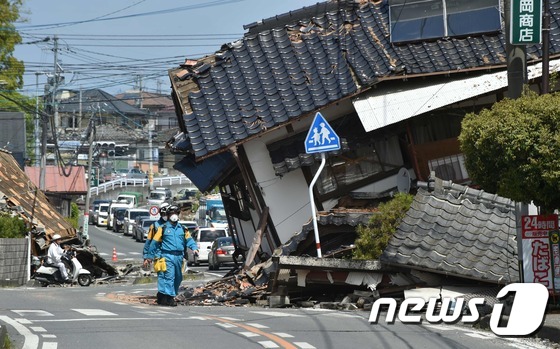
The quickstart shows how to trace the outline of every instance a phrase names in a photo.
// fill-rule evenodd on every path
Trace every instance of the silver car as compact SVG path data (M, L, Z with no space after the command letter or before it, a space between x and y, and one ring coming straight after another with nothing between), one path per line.
M145 219L141 219L136 225L135 224L133 237L134 237L136 241L140 242L144 242L146 239L148 234L149 228L153 223L157 221L156 219L150 218L143 218Z

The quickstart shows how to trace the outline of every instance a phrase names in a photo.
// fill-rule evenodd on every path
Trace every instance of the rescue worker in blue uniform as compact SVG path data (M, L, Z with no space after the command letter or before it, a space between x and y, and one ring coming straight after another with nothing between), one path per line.
M150 226L148 232L147 237L143 249L143 267L147 268L151 265L150 261L153 260L153 255L150 255L150 246L154 236L160 226L166 223L168 218L167 215L167 210L171 204L168 203L161 203L159 210L160 218ZM158 303L162 296L162 295L159 291L157 294Z
M167 211L168 221L159 227L154 236L150 245L149 255L156 259L164 258L166 265L166 271L162 272L158 272L158 291L161 295L157 303L161 305L172 306L177 305L174 299L178 292L182 279L182 269L183 259L187 248L191 249L195 255L198 255L198 248L196 242L191 236L188 230L178 223L180 209L174 205L169 207Z

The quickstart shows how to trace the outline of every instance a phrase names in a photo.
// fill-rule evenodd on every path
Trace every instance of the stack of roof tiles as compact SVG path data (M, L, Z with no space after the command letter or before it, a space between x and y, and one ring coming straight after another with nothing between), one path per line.
M381 261L388 264L408 267L500 284L519 281L517 253L515 209L512 200L444 181L444 187L431 193L420 188L409 210L381 256Z

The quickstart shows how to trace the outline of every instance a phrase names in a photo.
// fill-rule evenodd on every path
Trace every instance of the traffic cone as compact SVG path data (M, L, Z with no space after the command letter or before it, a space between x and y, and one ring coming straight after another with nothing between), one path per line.
M117 261L118 259L116 249L116 247L114 247L113 250L112 261Z

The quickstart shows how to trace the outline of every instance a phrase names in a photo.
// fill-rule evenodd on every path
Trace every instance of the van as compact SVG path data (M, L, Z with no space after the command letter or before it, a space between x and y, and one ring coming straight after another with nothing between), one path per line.
M138 192L121 192L117 197L116 201L123 201L123 200L127 202L129 208L134 208L139 206L141 202L143 197L142 193Z
M197 265L201 262L208 262L208 256L213 242L216 238L221 237L225 237L229 236L227 230L222 228L199 228L192 236L196 242L199 250L198 258L195 259L192 250L188 249L187 254L187 260L189 264L193 264Z
M104 202L106 203L100 203L97 215L96 225L99 226L107 226L108 214L109 207L110 203L108 202Z
M88 225L98 224L97 223L97 217L100 203L110 203L110 201L109 200L97 199L96 201L95 199L89 209Z
M124 220L124 229L123 234L126 235L132 235L134 230L134 225L137 217L139 216L143 216L150 217L150 213L149 209L143 208L130 208L126 210Z
M115 217L115 213L118 208L130 208L129 203L125 200L120 201L116 200L114 200L110 203L108 211L108 216L107 229L110 230L116 230L114 229Z

